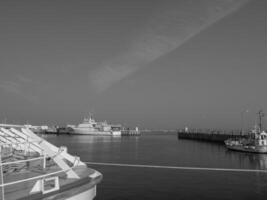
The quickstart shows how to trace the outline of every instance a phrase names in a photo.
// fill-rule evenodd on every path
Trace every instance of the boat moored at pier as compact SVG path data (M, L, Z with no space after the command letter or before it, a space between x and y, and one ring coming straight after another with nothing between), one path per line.
M91 116L88 118L84 118L83 122L80 124L76 126L71 126L69 127L73 129L72 134L85 135L94 135L113 136L120 136L121 134L121 126L108 124L106 121L102 122L96 122Z
M264 116L262 112L263 111L259 111L259 124L257 125L255 125L254 129L250 132L247 138L233 139L229 139L225 141L225 144L228 149L233 150L246 152L259 153L267 153L267 133L263 130L262 129L262 117Z
M267 133L264 131L259 131L256 127L251 133L249 138L244 138L236 140L237 139L229 139L225 141L225 144L228 149L232 150L248 152L259 153L267 153Z

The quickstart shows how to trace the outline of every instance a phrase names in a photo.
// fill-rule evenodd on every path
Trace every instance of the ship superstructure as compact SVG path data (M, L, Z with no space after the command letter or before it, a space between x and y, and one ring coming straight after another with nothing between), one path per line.
M98 135L115 136L120 136L121 134L121 129L118 128L118 126L114 126L110 124L109 125L106 121L102 122L96 122L91 116L87 118L84 118L83 122L79 124L76 126L71 126L71 127L73 130L72 134L89 135Z

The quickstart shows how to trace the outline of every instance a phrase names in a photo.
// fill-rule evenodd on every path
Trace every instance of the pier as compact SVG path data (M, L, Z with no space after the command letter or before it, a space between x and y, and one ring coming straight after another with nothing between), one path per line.
M123 127L121 131L121 136L140 136L141 134L141 133L138 127L137 127L134 129L127 128Z
M231 131L213 130L207 130L193 129L191 130L185 129L181 130L180 129L177 133L178 139L186 139L193 140L206 141L211 142L224 143L224 141L230 138L236 138L234 139L242 138L246 138L249 136L241 133L243 132L237 131Z
M142 133L138 130L122 130L121 132L121 136L140 136L141 134Z

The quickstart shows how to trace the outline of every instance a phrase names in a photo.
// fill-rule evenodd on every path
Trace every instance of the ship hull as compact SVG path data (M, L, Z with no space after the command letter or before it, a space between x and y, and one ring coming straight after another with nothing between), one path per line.
M93 200L96 195L96 186L95 186L89 190L85 191L81 193L66 199L67 200Z
M91 130L77 129L74 128L72 133L70 134L79 135L94 135L109 136L119 136L121 135L121 131L99 131L95 130L93 131Z
M78 129L74 129L72 134L83 135L108 135L106 136L110 135L111 137L112 133L109 131L96 131L86 130Z
M53 194L55 195L47 196L43 198L40 196L36 198L34 197L31 198L34 200L39 200L37 199L48 200L93 200L96 196L96 185L92 186L91 187L84 190L85 189L83 188L88 186L81 186L78 188L72 188L67 191L59 193ZM81 189L82 187L82 191Z
M238 151L246 152L257 153L267 153L267 147L266 145L262 146L252 146L236 145L226 145L227 148L231 150Z

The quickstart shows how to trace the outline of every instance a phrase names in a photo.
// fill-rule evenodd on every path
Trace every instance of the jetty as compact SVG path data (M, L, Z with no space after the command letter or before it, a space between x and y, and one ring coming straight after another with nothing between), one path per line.
M188 130L190 129L184 128L186 129L182 129L178 130L177 135L178 139L184 139L193 140L206 141L211 142L224 143L224 141L230 138L237 139L243 138L247 138L249 136L237 130L229 131L217 130L213 130L207 129L209 130L193 129Z
M141 132L137 126L135 129L123 128L121 131L121 136L140 136L141 134Z

